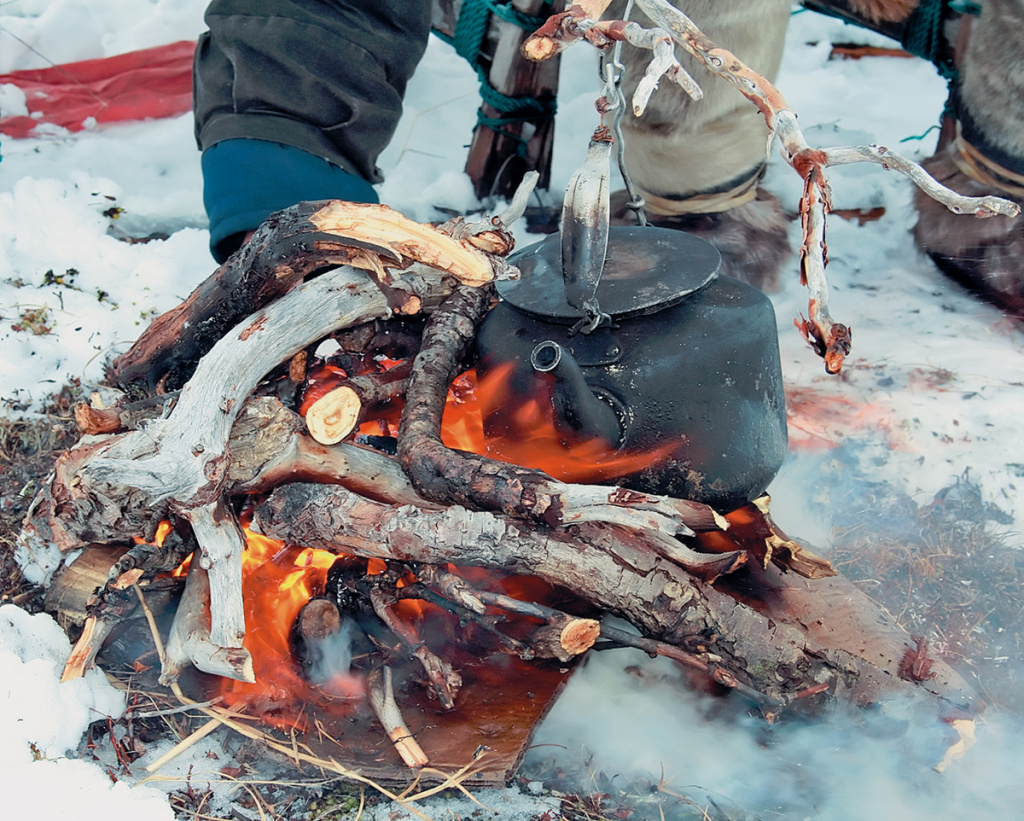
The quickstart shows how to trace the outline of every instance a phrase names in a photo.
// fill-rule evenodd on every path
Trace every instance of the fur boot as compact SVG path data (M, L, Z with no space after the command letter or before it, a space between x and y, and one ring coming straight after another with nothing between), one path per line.
M957 136L922 165L938 180L959 193L974 196L992 193L1024 204L1024 62L1019 45L1024 41L1024 0L986 0L972 29L961 71ZM1016 315L1024 318L1024 217L1008 218L996 215L985 220L955 215L918 191L915 198L920 220L914 230L915 243L950 277Z
M767 292L777 290L781 268L789 259L791 250L788 238L789 224L794 217L785 213L778 198L761 188L752 201L723 212L669 216L648 215L648 221L653 225L687 232L704 238L717 248L722 256L721 273L745 281ZM626 207L627 193L623 191L613 195L611 204L612 224L636 225L636 218Z
M768 129L759 111L729 83L708 73L695 59L677 49L677 57L703 88L704 99L694 102L673 83L663 82L640 118L627 114L623 123L626 168L645 203L650 222L698 234L715 244L723 254L723 272L767 289L774 287L782 264L789 258L788 221L775 197L756 189L766 160ZM772 80L778 72L791 5L790 0L674 0L674 4L690 17L708 37ZM622 53L626 70L622 89L629 101L650 59L650 52L628 48ZM635 225L635 219L623 208L625 193L619 193L612 208L615 221ZM606 16L618 16L615 5ZM648 24L640 15L636 22Z

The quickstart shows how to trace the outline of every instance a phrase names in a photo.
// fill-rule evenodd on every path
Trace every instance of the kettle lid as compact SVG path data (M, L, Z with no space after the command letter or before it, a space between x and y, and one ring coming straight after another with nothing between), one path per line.
M718 250L705 239L683 232L664 228L635 226L614 226L610 228L604 269L596 293L602 309L616 319L652 313L677 304L687 296L705 287L718 276L721 260ZM563 279L560 236L555 234L512 255L508 261L520 268L521 276L518 280L498 281L497 288L500 296L518 309L542 317L571 324L583 318L583 313L568 302Z

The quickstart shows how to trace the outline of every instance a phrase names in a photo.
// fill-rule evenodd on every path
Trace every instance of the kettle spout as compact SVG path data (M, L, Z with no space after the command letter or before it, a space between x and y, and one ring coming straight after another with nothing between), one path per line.
M536 372L553 374L554 380L552 401L556 426L560 427L564 432L581 438L599 438L616 447L622 444L624 414L618 401L609 393L591 387L586 381L583 371L570 352L556 342L548 340L535 345L530 357L531 365Z

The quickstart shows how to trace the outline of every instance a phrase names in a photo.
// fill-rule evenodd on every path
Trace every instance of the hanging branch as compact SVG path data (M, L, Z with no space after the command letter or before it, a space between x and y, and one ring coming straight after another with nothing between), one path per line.
M804 180L804 193L800 207L804 238L801 248L801 281L809 290L808 319L796 319L796 324L816 352L824 359L828 373L838 373L851 346L850 327L831 318L828 303L829 286L825 274L827 259L824 224L831 204L825 167L860 162L873 162L906 175L928 195L956 213L987 217L997 214L1013 217L1021 212L1017 204L994 196L964 197L940 184L917 164L884 147L876 145L819 149L810 147L782 94L772 83L706 37L687 16L663 0L635 0L654 25L651 30L624 20L598 21L580 4L551 19L524 44L523 53L532 59L544 60L583 38L602 49L619 40L655 53L652 63L633 100L634 114L642 115L652 89L651 76L666 76L686 88L686 81L676 60L666 60L659 50L665 38L670 38L698 60L709 72L728 81L760 110L770 130L770 140L779 138L781 156ZM605 3L589 4L600 11Z

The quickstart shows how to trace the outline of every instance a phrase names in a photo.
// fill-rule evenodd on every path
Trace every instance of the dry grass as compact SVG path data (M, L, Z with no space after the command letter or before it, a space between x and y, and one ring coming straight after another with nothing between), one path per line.
M836 567L885 607L908 634L926 639L931 651L967 675L985 699L1019 716L1022 691L1019 664L1024 648L1024 555L1001 523L999 514L983 505L979 489L965 476L928 506L918 509L915 518L898 541L883 533L854 529L838 534L830 559Z

